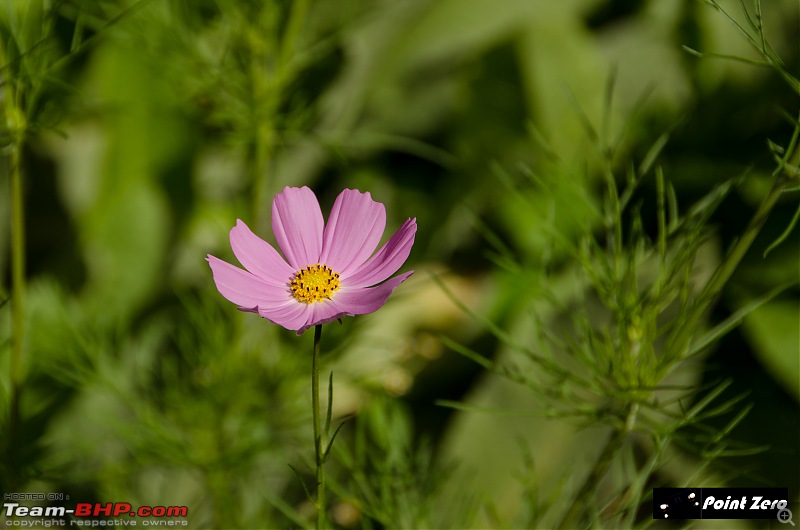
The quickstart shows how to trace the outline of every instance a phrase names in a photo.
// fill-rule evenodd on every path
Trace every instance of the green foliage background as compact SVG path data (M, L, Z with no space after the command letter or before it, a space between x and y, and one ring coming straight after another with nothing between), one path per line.
M716 186L743 176L710 217L692 275L701 286L742 232L776 177L768 142L788 144L799 96L775 71L738 61L698 57L681 47L757 60L757 55L731 21L706 3L650 0L431 0L249 1L195 0L10 0L1 7L6 158L20 147L25 213L25 325L18 429L8 415L3 424L2 491L63 492L78 501L187 506L195 529L307 526L312 509L290 464L309 482L313 468L309 405L310 333L299 338L250 314L239 313L216 292L204 256L210 253L234 262L226 234L239 217L270 242L269 204L284 186L309 185L327 210L342 187L359 188L386 204L392 232L406 217L417 217L420 232L407 266L417 271L378 313L327 326L323 346L324 369L334 370L334 415L355 418L343 428L330 469L334 521L342 527L432 528L557 526L559 512L597 457L607 433L599 418L558 418L527 389L460 354L466 350L499 363L514 350L486 322L521 340L532 340L535 318L557 330L577 305L602 321L604 310L576 277L579 264L570 250L585 234L603 235L606 161L622 183L629 168L648 168L631 200L640 206L643 238L657 240L657 166L671 184L681 214ZM692 438L671 449L642 487L673 485L788 486L796 501L800 485L800 303L800 241L797 230L764 258L764 250L789 227L798 205L796 192L783 195L748 253L706 317L710 329L776 286L795 284L742 319L741 324L683 366L674 381L699 389L680 404L687 410L717 381L730 381L719 399L746 398L703 423L742 448L770 448L716 458L692 450ZM13 408L10 183L13 162L0 175L0 378L5 412ZM795 0L775 0L763 5L765 34L789 73L800 76L800 10ZM729 435L724 427L748 405L753 407ZM633 443L630 465L637 469L646 450ZM739 2L719 2L743 24ZM636 524L649 523L647 498Z

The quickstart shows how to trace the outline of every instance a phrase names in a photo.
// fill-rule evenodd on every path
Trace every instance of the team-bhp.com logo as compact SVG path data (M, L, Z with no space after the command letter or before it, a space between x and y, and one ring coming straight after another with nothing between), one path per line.
M187 525L187 521L177 521L173 518L185 518L188 514L188 508L184 506L139 506L134 508L130 503L121 502L117 503L77 503L74 508L70 509L60 506L24 506L14 502L3 502L3 514L8 519L5 526L17 526L11 518L39 518L61 519L70 518L69 526L136 526L137 521L124 519L115 522L96 519L101 517L112 518L137 517L151 519L139 521L142 526L166 526ZM66 522L62 522L56 526L66 526Z
M78 517L98 517L102 516L111 517L118 517L124 515L143 517L186 517L189 509L185 506L140 506L134 510L130 503L108 503L104 504L98 503L78 503L75 508L73 516Z

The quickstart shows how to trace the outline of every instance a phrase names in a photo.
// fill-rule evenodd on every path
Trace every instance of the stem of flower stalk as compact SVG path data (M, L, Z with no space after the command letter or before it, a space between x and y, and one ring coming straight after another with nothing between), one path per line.
M319 530L325 527L326 506L325 501L324 454L323 436L322 435L320 415L319 382L319 367L320 345L322 330L322 325L315 325L314 340L312 362L312 407L315 448L316 478L316 504L317 510L316 529Z

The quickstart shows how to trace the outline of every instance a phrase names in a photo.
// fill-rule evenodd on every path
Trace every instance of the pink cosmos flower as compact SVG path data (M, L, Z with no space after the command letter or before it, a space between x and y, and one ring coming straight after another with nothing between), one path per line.
M217 288L226 299L238 305L240 310L254 312L271 322L302 334L308 328L344 317L371 313L382 307L393 290L415 271L410 271L389 279L405 262L413 245L416 231L416 219L407 219L392 237L372 256L385 230L386 215L384 205L371 199L370 194L348 189L343 190L336 199L326 225L318 202L313 192L307 187L297 188L287 187L275 197L272 206L272 228L285 259L268 243L258 237L239 219L230 232L230 241L234 254L246 271L211 255L207 256Z

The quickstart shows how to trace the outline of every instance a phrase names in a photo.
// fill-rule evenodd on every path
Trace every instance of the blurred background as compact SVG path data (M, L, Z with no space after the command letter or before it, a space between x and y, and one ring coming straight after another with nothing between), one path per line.
M9 0L2 6L5 163L0 172L0 365L4 411L12 409L11 174L18 151L23 185L25 241L24 342L16 427L4 412L2 491L62 492L75 501L188 506L192 528L298 527L313 511L288 463L310 484L312 452L309 379L311 340L234 309L216 290L204 257L210 253L234 263L227 234L238 218L271 243L270 203L283 186L311 186L326 213L343 187L368 191L387 207L387 234L415 216L420 230L405 268L417 270L378 313L325 326L322 371L334 370L334 415L354 418L343 428L332 463L333 520L339 527L523 527L526 514L592 465L600 426L547 416L529 392L456 351L461 344L489 359L501 359L508 348L485 322L516 336L525 333L533 310L551 319L580 298L571 279L576 265L565 243L602 227L603 147L620 179L655 151L682 213L721 182L740 179L709 220L700 266L713 271L773 185L775 165L768 143L788 144L799 97L774 70L751 65L758 55L727 15L703 2L647 0L364 0L228 1L216 0ZM710 461L677 447L654 472L652 485L683 485L698 473L711 485L788 487L796 501L800 485L800 292L795 285L757 309L685 369L684 381L698 387L730 379L722 399L747 394L731 413L753 407L728 437L764 450ZM764 251L789 226L797 207L797 194L784 194L710 313L708 323L721 322L764 292L800 278L800 237L797 230L764 258ZM800 73L800 8L795 0L771 0L762 7L767 40L793 75ZM636 191L647 237L656 237L655 178L651 172ZM745 25L739 1L719 2L734 20ZM745 59L700 58L683 47ZM723 429L730 416L709 418L708 429ZM537 501L529 496L531 476L537 476Z

